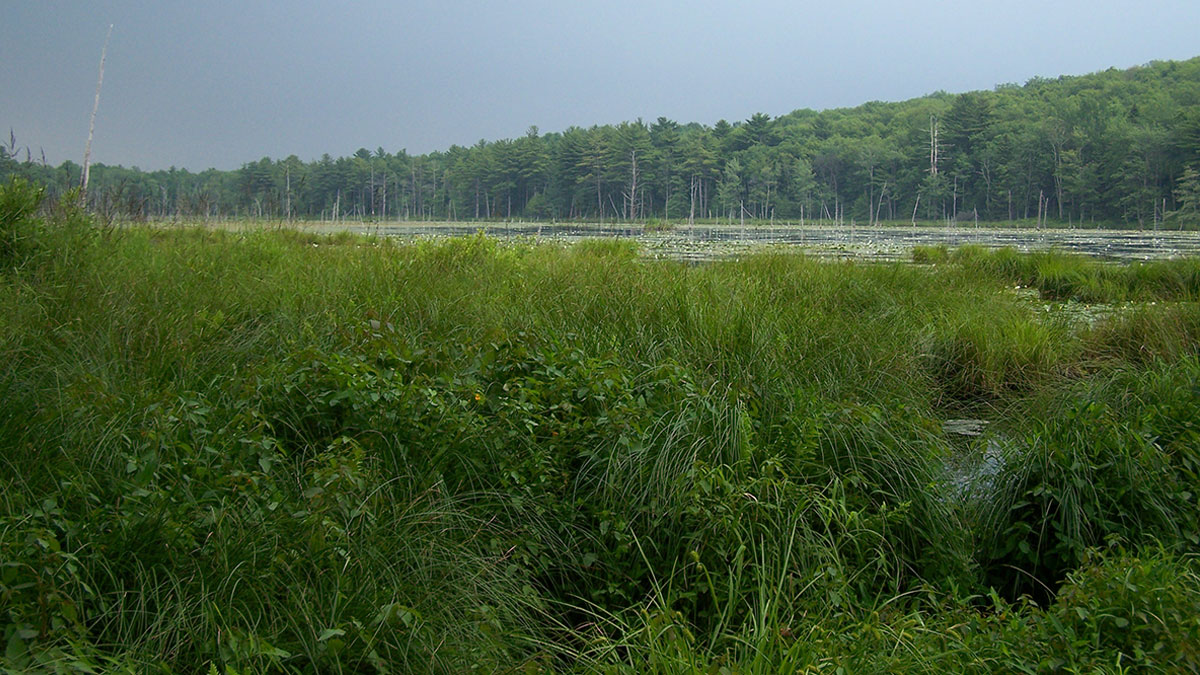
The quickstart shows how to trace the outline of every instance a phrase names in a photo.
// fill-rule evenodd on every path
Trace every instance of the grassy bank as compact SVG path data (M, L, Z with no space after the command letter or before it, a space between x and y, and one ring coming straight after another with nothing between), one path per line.
M698 266L645 261L626 242L590 241L568 248L499 243L482 236L408 245L343 235L136 229L100 233L68 205L45 219L23 206L5 210L0 278L0 606L6 668L151 672L702 671L990 672L1200 667L1200 565L1196 563L1200 452L1200 315L1193 282L1125 282L1112 279L1175 279L1185 262L1118 268L1060 256L1055 265L1103 277L1102 300L1139 303L1091 323L1055 309L1066 296L1028 255L945 252L936 266L829 264L782 253ZM1040 289L1037 301L1011 290L1020 282ZM9 185L0 207L29 192Z

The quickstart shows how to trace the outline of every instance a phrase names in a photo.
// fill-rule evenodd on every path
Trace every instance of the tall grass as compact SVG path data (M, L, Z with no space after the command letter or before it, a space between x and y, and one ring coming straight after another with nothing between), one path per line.
M1178 524L1195 514L1195 366L1194 305L1151 306L1090 328L1047 320L1003 288L1011 279L966 258L933 268L820 262L778 251L703 267L645 260L627 243L601 241L563 248L474 237L421 243L272 232L131 229L77 236L53 218L38 234L44 254L0 278L0 444L0 591L7 667L181 672L561 670L776 672L804 668L923 671L1037 667L1036 647L1060 638L1049 626L1076 608L1108 602L1106 580L1136 567L1163 584L1165 604L1182 613L1194 597L1194 532ZM964 503L946 473L966 447L942 422L968 414L986 416L994 438L1020 450L996 490ZM1096 569L1062 612L1030 586L1066 587ZM1168 645L1185 633L1160 625L1144 634ZM1188 297L1155 280L1144 297ZM1161 654L1141 649L1144 663L1161 663ZM1042 610L1017 598L1033 592Z
M990 277L996 280L1038 289L1044 298L1054 300L1072 300L1087 303L1101 303L1167 301L1200 301L1200 261L1195 258L1181 258L1157 261L1114 264L1056 251L1042 251L1020 253L1011 248L992 250L977 246L963 246L958 248L918 246L913 250L913 261L920 263L952 262L965 271Z

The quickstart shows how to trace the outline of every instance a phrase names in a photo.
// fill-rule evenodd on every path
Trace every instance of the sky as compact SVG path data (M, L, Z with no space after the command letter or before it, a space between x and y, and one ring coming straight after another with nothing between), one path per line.
M261 158L343 156L362 148L420 153L523 135L531 125L545 132L663 116L683 123L745 120L758 111L777 117L800 108L823 109L913 98L938 91L961 92L1065 74L1078 74L1200 55L1200 3L1196 0L875 0L664 2L654 0L362 1L0 0L0 134L56 165L65 160L82 162L104 36L112 24L95 133L92 161L143 168L231 169Z

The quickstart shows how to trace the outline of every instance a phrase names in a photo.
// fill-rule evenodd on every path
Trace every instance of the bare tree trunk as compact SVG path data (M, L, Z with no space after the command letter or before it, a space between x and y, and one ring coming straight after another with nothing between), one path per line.
M667 167L666 175L664 209L664 219L669 221L670 217L669 206L670 208L671 182L670 166Z
M637 220L637 150L630 150L629 157L630 162L629 175L629 192L625 192L625 206L628 210L629 221Z
M369 189L370 195L370 214L373 218L376 214L376 196L375 192L376 182L374 167L371 165L370 172L370 185Z
M630 221L636 220L638 213L638 171L636 154L636 150L631 150L631 174L629 191L626 195L627 216Z
M957 222L957 175L955 175L953 180L952 207L952 221Z
M420 199L417 186L417 182L415 168L415 160L410 166L410 179L411 191L413 195L413 207L420 211Z
M292 218L291 213L291 200L290 177L290 165L285 168L286 204L285 203L286 220L290 223Z
M873 206L874 202L873 193L873 177L874 167L873 165L869 167L868 174L868 184L867 188L868 206L868 224L871 225L874 221L874 210Z
M696 208L697 190L698 190L696 178L693 174L689 182L689 187L690 207L688 221L689 225L694 225L695 212Z
M875 209L875 222L869 224L873 225L876 224L880 219L880 213L884 196L889 182L886 179L880 191L878 202Z
M102 51L99 67L98 79L93 109L90 118L89 129L82 169L80 200L85 202L90 175L90 155L94 132L94 125L99 103L103 77L107 46L111 37L113 25L110 24Z
M938 129L937 118L931 115L930 120L930 173L935 177L938 173Z
M1055 170L1054 174L1055 188L1055 194L1059 219L1061 221L1063 214L1063 200L1062 157L1063 145L1066 141L1061 139L1053 143L1053 148L1055 160ZM1047 212L1048 210L1048 200L1047 202Z

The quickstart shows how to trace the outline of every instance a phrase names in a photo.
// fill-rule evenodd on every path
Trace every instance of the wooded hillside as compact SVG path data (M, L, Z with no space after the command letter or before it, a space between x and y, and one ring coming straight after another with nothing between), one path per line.
M141 170L101 165L92 168L90 200L100 212L129 218L216 217L411 219L540 219L623 220L711 218L813 220L1050 220L1066 225L1195 226L1200 197L1200 58L1073 77L1042 79L957 95L942 92L898 103L870 102L852 109L798 110L775 119L760 113L739 123L685 124L662 118L542 134L533 126L525 136L421 155L362 149L347 157L262 159L232 171ZM71 161L54 168L38 161L35 138L32 151L12 135L0 155L0 176L15 173L48 185L53 193L78 184L80 167Z

